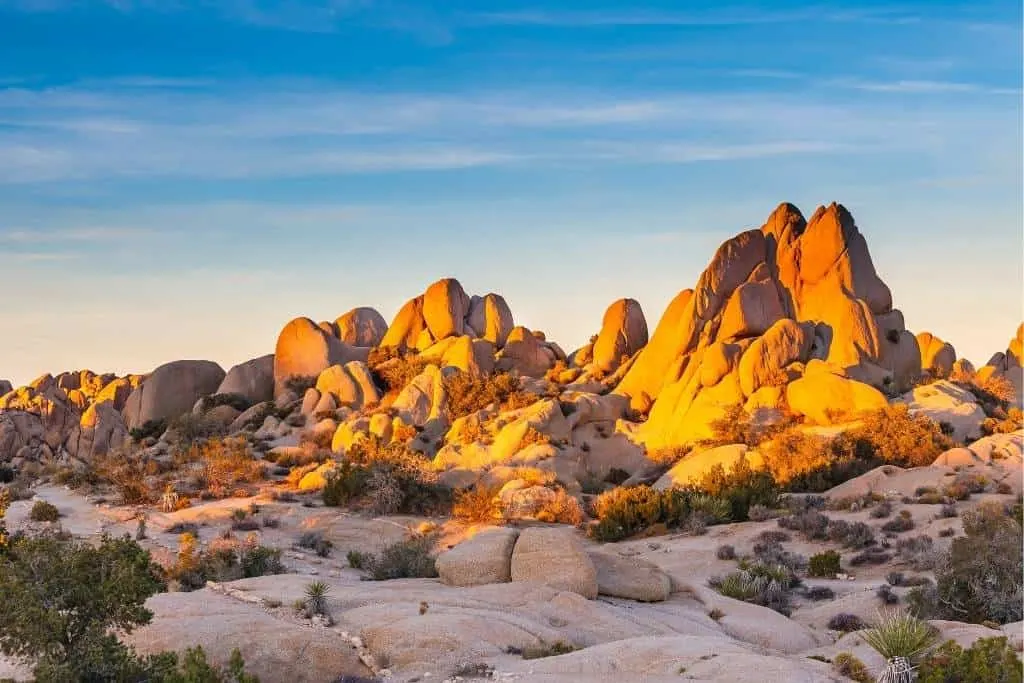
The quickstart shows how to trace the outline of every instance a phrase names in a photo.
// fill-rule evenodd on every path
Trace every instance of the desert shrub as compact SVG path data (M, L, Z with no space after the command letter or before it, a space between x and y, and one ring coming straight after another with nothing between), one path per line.
M824 540L828 538L828 529L831 519L818 511L808 510L779 518L777 523L781 528L797 532L807 540Z
M773 564L760 561L745 560L740 561L739 570L722 577L713 577L708 584L724 595L770 608L783 614L789 615L790 592L801 583L792 568L779 564Z
M232 494L240 484L259 481L263 474L263 464L254 458L245 439L241 438L223 438L215 437L200 443L193 443L180 457L182 462L191 464L198 469L200 481L209 493L216 497L225 497Z
M689 513L688 492L674 489L659 492L648 486L643 485L632 487L616 488L599 495L594 504L594 511L597 522L589 528L589 534L597 540L607 542L617 541L634 535L656 524L663 524L668 528L677 528L684 523Z
M946 642L922 660L918 672L918 683L1022 683L1022 667L1020 659L1005 637L980 638L966 650L952 640Z
M885 605L891 605L899 603L899 598L897 594L893 592L892 587L888 584L881 584L876 590L876 597Z
M398 393L404 388L429 365L428 361L410 352L402 352L386 347L372 349L368 359L368 363L376 383L387 393Z
M379 514L401 513L406 514L431 514L446 509L450 502L450 491L437 483L436 473L429 468L429 461L400 443L383 444L375 439L369 439L353 446L342 461L325 476L325 486L321 494L325 505L338 506L359 503Z
M320 557L328 557L333 549L333 543L329 540L324 538L322 532L318 531L307 531L302 534L297 543L299 547L312 550Z
M898 516L888 521L882 525L881 530L890 533L902 533L913 529L915 525L910 512L906 510L901 510Z
M839 613L830 618L827 627L831 630L847 633L861 630L867 627L864 623L857 615L846 613Z
M152 502L154 495L147 485L146 480L151 473L150 465L141 452L123 452L113 449L106 453L97 455L93 458L92 471L99 482L112 485L121 497L123 503L127 505L146 504Z
M774 511L770 508L764 505L758 504L752 504L748 510L748 518L750 521L757 522L767 521L775 517Z
M522 390L519 377L506 372L499 372L485 376L478 376L459 371L445 377L443 382L447 397L449 413L452 420L477 412L491 405L495 405L500 409L509 409L508 405L529 405L539 400L538 396Z
M87 681L118 680L142 666L132 651L118 639L118 634L127 633L150 621L153 614L144 607L145 600L162 588L158 568L152 563L149 553L127 537L117 539L104 535L97 544L76 541L65 535L45 534L13 538L0 555L0 594L5 602L0 614L0 653L34 667L36 679L42 681Z
M1016 399L1016 388L1005 376L992 374L984 378L979 378L977 374L959 369L950 376L951 381L974 394L987 415L1004 415L1006 408Z
M539 522L565 524L576 526L583 522L583 512L578 500L563 489L559 488L555 490L555 496L550 500L545 502L541 509L537 511L535 517Z
M872 460L904 467L912 467L930 465L938 455L956 445L943 433L937 423L922 414L912 415L905 404L896 404L863 414L859 426L848 432L853 443L855 456L862 460Z
M325 505L334 507L346 505L364 493L369 476L369 470L344 459L333 469L328 472L325 477L325 485L322 491L322 499Z
M746 459L741 457L727 473L721 465L714 466L702 479L698 488L714 496L728 501L730 510L729 517L733 522L746 521L749 517L749 508L754 505L773 507L778 506L780 490L769 473L753 471Z
M129 433L130 437L137 443L141 442L149 438L158 438L167 430L167 424L166 420L150 420L138 427L131 429Z
M283 383L283 387L297 396L302 398L308 390L315 387L318 378L314 376L293 375L286 378Z
M563 641L557 641L551 644L543 643L537 646L525 648L518 652L506 650L509 654L520 654L524 660L531 660L564 655L577 651L578 648Z
M222 393L220 394L214 394L206 398L205 401L207 410L226 405L231 407L240 412L243 412L253 406L252 403L243 395L236 393Z
M182 589L187 591L202 588L209 580L221 582L284 573L286 569L280 559L280 550L260 545L255 535L251 535L241 542L231 538L222 538L211 542L207 548L202 549L195 535L185 532L180 538L176 562L167 571L168 577L175 580Z
M932 626L910 614L897 611L881 614L878 624L863 632L861 636L867 644L887 661L887 670L895 671L904 668L904 662L914 665L922 658L935 643L937 632Z
M849 559L850 566L875 565L879 565L887 563L891 559L891 555L878 546L870 546L862 552Z
M736 552L734 546L730 545L720 545L716 551L716 557L720 560L734 560L736 557Z
M723 415L710 423L709 428L712 436L699 444L703 447L711 447L729 444L744 444L750 446L756 446L759 442L756 428L749 413L745 411L741 403L736 403L727 407Z
M500 506L497 500L497 495L500 490L500 486L490 486L480 483L472 487L456 494L452 509L452 518L467 524L476 524L493 522L500 517Z
M934 540L929 535L921 535L916 537L901 539L896 543L895 548L899 557L914 570L923 571L934 569L941 562L941 555L934 546Z
M34 503L29 513L29 520L37 522L54 522L58 521L60 517L60 513L56 506L44 500L40 500Z
M954 518L958 516L958 512L956 506L951 504L944 504L940 509L938 517L943 518Z
M936 617L978 623L986 620L1001 623L1020 621L1024 616L1022 578L1024 563L1020 550L1024 540L1020 526L1017 521L1007 516L1001 506L987 504L962 515L965 535L953 540L948 554L936 569L937 599L932 611Z
M350 567L357 570L365 569L368 556L366 553L354 550L349 550L346 555L346 559Z
M818 601L831 600L835 598L835 594L833 590L826 586L814 586L806 589L804 593L804 597L813 601Z
M786 567L795 572L803 570L807 565L807 560L803 556L787 551L779 542L762 542L754 544L753 553L755 559L762 564L777 565Z
M837 673L846 677L858 683L874 683L875 679L870 673L862 661L851 653L847 652L838 653L833 661L833 667Z
M943 487L943 494L949 498L960 501L969 499L971 494L985 492L989 481L984 477L979 475L967 473L958 473L953 482Z
M811 556L808 563L808 576L815 577L819 577L834 578L841 571L840 556L838 552L832 550L828 550Z
M904 585L905 578L903 573L894 571L887 574L886 579L887 583L891 586L899 586Z
M870 526L862 522L847 522L843 520L829 520L826 531L829 540L839 543L845 547L857 549L872 545L874 541L874 533Z
M549 435L541 432L531 425L527 429L519 443L518 447L520 451L532 445L544 445L552 443Z
M433 578L438 576L435 561L430 552L433 546L433 538L426 536L419 536L388 546L378 555L362 555L360 563L369 580L379 581L406 578Z
M870 514L871 518L880 519L888 518L893 513L893 505L887 500L880 503L872 508Z
M238 649L233 650L228 664L224 667L216 667L210 664L202 647L187 648L181 660L176 652L165 652L149 657L142 661L134 678L127 676L120 680L144 680L150 683L259 683L259 678L246 672L244 659Z
M790 535L784 532L778 531L768 530L760 533L758 536L758 541L765 543L782 543L789 542L791 539Z
M692 451L689 447L675 446L665 447L647 450L645 454L648 460L662 467L670 468L681 460Z
M1024 424L1024 413L1019 408L1014 407L1007 409L1005 417L986 417L981 424L980 428L983 435L987 435L1011 433L1021 429ZM987 412L998 412L991 410Z
M317 615L327 616L327 596L330 591L330 586L322 581L315 581L308 584L304 592L304 601L306 614L307 618Z
M856 464L846 442L842 438L832 439L792 429L783 432L758 447L768 470L779 484L793 491L824 491L846 480L867 471L870 467L849 469Z

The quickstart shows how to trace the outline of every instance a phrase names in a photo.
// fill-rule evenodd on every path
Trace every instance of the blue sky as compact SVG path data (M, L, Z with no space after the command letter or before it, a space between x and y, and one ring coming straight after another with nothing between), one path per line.
M75 368L142 372L173 358L213 358L226 366L272 350L278 329L294 315L332 319L355 305L374 305L389 319L403 302L440 276L455 275L471 293L503 292L518 319L572 349L596 331L606 304L623 295L639 299L653 327L669 299L693 283L721 240L760 223L780 201L794 201L808 216L818 204L840 200L852 210L911 330L933 330L977 363L1004 347L1022 317L1021 14L1019 2L794 3L652 2L642 4L539 1L535 3L330 1L0 0L0 267L8 292L0 301L0 376L23 382L43 372Z

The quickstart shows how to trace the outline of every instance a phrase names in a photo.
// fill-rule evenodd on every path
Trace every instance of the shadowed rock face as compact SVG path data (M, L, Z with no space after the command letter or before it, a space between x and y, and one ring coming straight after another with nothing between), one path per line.
M629 397L634 408L642 409L654 400L651 416L643 431L650 446L687 443L705 437L709 423L723 414L726 405L748 403L762 387L784 386L802 377L810 361L819 361L819 370L835 377L805 382L811 394L819 384L827 383L830 393L849 398L848 403L870 405L885 401L878 389L890 391L906 388L920 372L921 356L916 338L904 329L902 314L892 308L892 295L875 270L864 239L849 212L839 204L818 208L809 221L791 204L781 204L760 229L743 232L722 244L692 290L684 290L668 307L650 341L617 385L616 392ZM760 394L754 402L763 409L765 396ZM854 382L875 387L841 386Z
M126 427L130 430L155 420L171 420L189 411L201 397L215 393L225 377L225 373L219 365L210 361L181 360L165 364L153 371L130 395L122 412Z

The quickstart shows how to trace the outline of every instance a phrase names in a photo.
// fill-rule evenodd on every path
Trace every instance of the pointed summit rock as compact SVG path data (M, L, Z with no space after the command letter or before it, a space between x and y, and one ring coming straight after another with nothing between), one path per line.
M721 245L691 291L684 289L668 307L651 339L614 390L630 399L633 408L642 410L653 402L651 417L640 431L662 444L688 443L705 436L708 424L724 413L727 406L740 402L749 408L782 407L786 400L785 386L803 376L806 365L814 360L822 365L830 395L850 396L847 406L877 405L880 390L889 393L906 389L920 372L922 358L916 337L905 329L902 314L893 308L891 292L875 271L866 243L851 214L840 204L819 207L808 221L792 203L779 204L760 229L744 231ZM796 395L802 398L814 392L801 389ZM843 384L850 382L867 385L863 389Z

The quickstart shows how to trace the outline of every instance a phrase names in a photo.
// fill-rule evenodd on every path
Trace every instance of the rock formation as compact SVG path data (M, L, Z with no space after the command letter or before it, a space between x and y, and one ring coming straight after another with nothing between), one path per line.
M388 329L387 323L381 314L373 308L367 307L359 307L351 310L339 317L334 324L338 338L343 342L352 346L367 347L372 347L380 345Z
M279 395L285 390L288 380L294 378L309 378L315 380L324 370L333 365L346 363L356 360L366 361L369 349L348 345L326 332L309 318L296 318L288 323L280 333L276 344L274 358L274 395Z
M839 204L819 208L808 222L791 204L781 204L759 230L746 231L722 244L692 290L684 290L670 303L651 339L616 387L616 392L628 397L636 410L651 407L650 418L637 435L650 446L685 444L709 436L708 427L730 405L740 403L752 408L781 407L787 398L791 408L814 411L813 419L827 419L821 410L811 408L803 398L821 389L840 400L839 411L885 404L884 394L906 389L920 372L921 356L915 336L904 329L902 313L892 308L891 292L876 273L864 239L847 210Z
M977 375L979 381L984 381L993 376L1004 377L1013 384L1015 397L1014 405L1019 408L1024 400L1021 395L1024 390L1024 348L1024 322L1017 329L1015 337L1011 339L1005 352L998 352L991 357L987 364L978 370Z
M933 377L944 378L949 376L957 359L954 347L936 336L928 332L920 332L916 337L920 349L922 370L930 373Z
M212 361L181 360L162 365L152 372L130 395L122 412L125 424L129 430L142 426L150 421L171 420L190 411L199 399L216 391L225 377L223 369Z
M256 403L272 400L274 396L274 354L269 354L232 367L216 391L217 394L233 394L241 396L251 403Z

